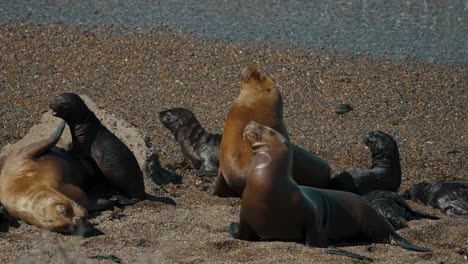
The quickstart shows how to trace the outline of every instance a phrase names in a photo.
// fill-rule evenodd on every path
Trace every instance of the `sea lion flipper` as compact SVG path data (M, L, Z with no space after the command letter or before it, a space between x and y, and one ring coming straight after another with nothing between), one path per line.
M65 126L65 121L61 120L59 125L57 129L55 130L53 135L50 138L38 141L24 147L19 151L18 155L22 155L26 158L28 158L32 159L38 157L51 148L56 145L62 134L64 130Z
M447 215L451 216L452 217L459 217L468 218L468 209L466 205L456 203L455 201L451 201L447 203L446 203L444 208L443 209Z
M324 230L320 230L320 225L316 224L312 225L308 225L308 227L306 235L305 242L307 246L318 247L326 247L330 244L326 235L323 231Z
M235 197L239 196L239 195L235 193L235 191L231 189L225 180L222 172L219 168L215 181L212 186L211 189L211 193L213 196L226 197Z
M239 224L235 223L231 223L230 228L230 232L233 237L241 240L254 241L259 240L258 236L252 228L245 222L241 220Z
M401 247L405 249L420 252L433 252L430 249L422 247L415 245L409 241L399 235L395 233L394 235L391 235L390 239L390 243Z
M396 193L393 197L393 201L394 200L396 204L406 209L407 215L405 218L413 219L417 219L426 218L435 220L440 219L439 217L432 215L428 213L417 210L412 209L409 205L403 198L402 196Z

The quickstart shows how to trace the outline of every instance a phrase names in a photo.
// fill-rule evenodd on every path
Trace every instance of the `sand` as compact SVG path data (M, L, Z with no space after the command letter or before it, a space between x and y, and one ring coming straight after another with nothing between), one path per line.
M349 168L367 168L370 164L370 154L361 141L366 130L381 130L394 136L399 144L403 175L402 191L419 181L434 182L441 179L467 179L466 153L468 149L466 118L467 67L447 63L425 62L408 58L404 61L360 53L341 55L325 50L319 54L301 48L270 43L258 44L238 44L195 37L117 30L110 26L97 28L67 27L55 24L4 23L0 27L0 148L21 140L48 110L48 101L60 92L73 92L88 96L102 114L126 125L122 127L109 125L109 129L137 131L141 150L147 151L139 159L141 165L146 154L157 153L164 169L182 160L182 156L170 133L158 122L157 113L161 110L174 107L186 107L192 110L203 125L211 132L221 133L225 115L239 91L241 69L248 65L257 66L277 83L284 99L284 117L292 142L329 161L335 174ZM92 215L91 221L104 235L87 238L52 233L21 222L18 228L3 225L0 235L0 261L4 263L46 263L50 262L91 263L204 263L237 262L264 263L353 263L358 261L343 257L326 255L319 249L288 242L250 242L235 240L228 233L229 223L238 221L240 204L237 198L224 199L210 196L209 189L213 178L199 178L191 169L174 169L173 176L157 184L146 178L146 191L159 199ZM433 253L415 253L387 244L344 244L345 249L371 257L379 263L460 263L465 261L468 244L468 220L450 218L436 210L411 202L415 208L435 214L444 219L414 221L398 232L415 243L433 249ZM342 104L352 104L353 110L343 115L336 114ZM108 259L89 258L102 255Z

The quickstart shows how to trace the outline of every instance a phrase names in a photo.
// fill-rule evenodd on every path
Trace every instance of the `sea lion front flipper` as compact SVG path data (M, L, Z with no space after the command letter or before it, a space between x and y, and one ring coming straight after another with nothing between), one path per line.
M89 201L85 192L80 188L74 185L70 184L64 184L59 187L59 192L66 196L77 203L82 206L87 210L90 211L90 206Z
M327 237L321 229L316 223L314 226L311 225L306 228L305 243L307 246L318 247L327 247L329 246L329 242Z
M231 223L230 226L230 233L233 237L237 239L251 241L255 241L260 240L258 236L255 232L248 224L241 220L239 224L235 223Z
M224 197L235 197L239 196L239 195L235 193L235 191L231 189L225 180L222 172L219 168L215 181L212 186L211 189L211 193L213 196Z
M26 158L34 159L40 156L45 152L51 148L56 145L62 134L64 130L65 126L65 121L61 120L59 125L57 129L55 130L53 135L50 138L42 140L39 141L26 146L21 149L18 153L18 155L22 155Z
M464 208L466 207L461 204L458 204L453 201L449 201L451 202L446 202L444 205L443 211L448 215L452 217L457 217L468 218L468 208Z

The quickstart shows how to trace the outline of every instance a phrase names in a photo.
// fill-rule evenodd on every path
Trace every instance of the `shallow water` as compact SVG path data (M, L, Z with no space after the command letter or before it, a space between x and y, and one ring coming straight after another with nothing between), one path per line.
M6 21L10 18L36 22L58 22L66 24L74 24L78 23L89 26L111 25L144 31L151 30L162 30L174 34L185 34L189 33L204 37L228 39L235 42L277 42L288 45L296 45L313 50L324 48L329 50L354 53L369 52L373 54L401 58L410 55L426 61L459 62L467 62L468 33L467 24L468 0L450 1L433 0L415 1L401 0L387 1L351 0L268 1L185 1L150 1L146 0L128 1L58 1L52 4L50 1L2 0L0 4L0 22Z

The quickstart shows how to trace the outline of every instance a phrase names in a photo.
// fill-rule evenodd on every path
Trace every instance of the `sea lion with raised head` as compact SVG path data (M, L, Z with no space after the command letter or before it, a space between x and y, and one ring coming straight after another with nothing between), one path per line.
M330 183L329 189L341 190L356 193L362 195L375 190L381 190L394 192L398 192L401 182L401 167L398 147L396 141L389 135L383 132L377 131L371 131L366 134L364 138L364 144L370 149L372 157L372 163L369 169L360 169L345 171L333 177Z
M70 151L78 157L85 159L96 166L102 174L117 190L122 192L130 198L115 196L120 204L133 204L146 197L142 172L134 155L124 143L105 127L79 96L73 93L63 93L55 98L50 105L54 116L64 119L67 123L70 129L72 137L72 141Z
M434 220L440 219L439 217L420 211L412 209L406 202L401 195L395 192L383 191L373 191L364 195L363 198L369 202L373 208L383 215L392 225L396 230L407 227L408 226L407 221L415 220L419 220L423 218L426 218Z
M208 132L204 129L196 118L191 110L184 108L173 108L159 112L159 119L162 124L171 131L180 147L185 161L189 163L193 169L197 170L197 174L201 176L216 174L218 170L219 158L219 150L222 136L219 134L213 134Z
M218 173L212 193L215 195L223 197L232 196L241 196L244 188L248 170L252 159L252 151L250 147L246 142L242 140L242 136L245 126L252 121L271 127L288 139L288 134L283 119L283 107L282 96L273 81L264 74L252 67L248 67L243 69L241 76L241 87L239 96L233 103L228 113L225 121L220 149L220 161ZM292 145L293 153L293 171L292 176L296 182L302 185L312 186L322 188L328 187L331 169L327 161L323 160L299 147Z
M244 135L245 139L251 147L254 154L248 176L241 203L240 222L237 230L231 229L234 236L244 240L280 240L301 242L311 246L326 247L335 242L357 239L369 240L373 242L389 242L410 250L421 251L429 251L428 249L416 246L397 234L389 222L379 213L372 208L361 196L347 192L321 189L305 186L300 186L291 178L292 168L292 149L287 139L278 132L270 128L251 121L245 128Z
M60 151L53 148L59 139L64 129L65 124L63 121L52 137L24 146L13 151L6 160L0 176L0 200L9 214L26 222L47 230L66 233L84 232L86 218L88 213L86 207L92 209L83 190L79 189L84 177L79 169L79 164L64 155Z
M455 217L461 217L468 218L468 185L466 182L458 181L442 181L434 184L424 182L413 185L410 191L405 192L406 198L410 198L415 201L422 203L441 210L448 215Z

